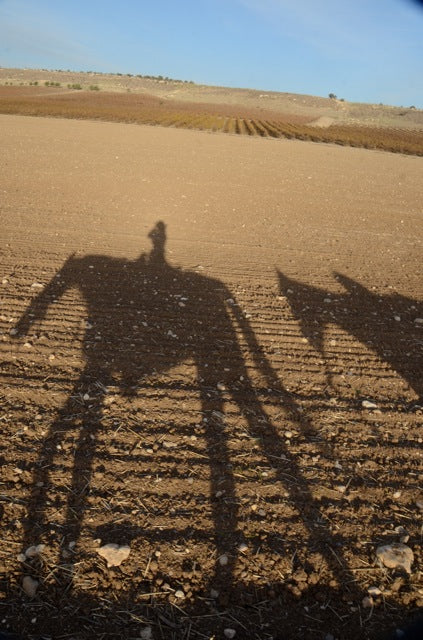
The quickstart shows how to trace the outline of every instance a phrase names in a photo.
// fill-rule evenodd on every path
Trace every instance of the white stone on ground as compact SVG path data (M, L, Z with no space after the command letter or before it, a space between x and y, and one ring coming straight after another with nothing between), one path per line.
M32 576L25 576L23 579L22 583L22 587L24 591L28 597L33 598L36 594L37 589L39 585L39 582L31 577Z
M365 400L362 402L362 406L363 408L372 409L376 409L378 408L377 404L367 400Z
M25 552L26 559L27 558L31 558L39 556L43 551L46 545L42 544L37 544L39 545L33 545L27 548Z
M117 544L113 543L102 545L97 551L98 554L106 559L108 568L121 565L123 561L127 559L130 553L130 547L126 545L121 546Z
M413 552L410 547L402 543L395 543L387 545L379 546L376 550L376 556L379 562L383 564L385 567L393 569L402 568L409 574L411 573L411 566L414 560Z

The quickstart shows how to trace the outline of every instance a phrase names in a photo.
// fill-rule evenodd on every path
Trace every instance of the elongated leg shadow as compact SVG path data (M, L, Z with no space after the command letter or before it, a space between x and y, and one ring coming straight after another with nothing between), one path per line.
M316 547L322 555L330 571L342 583L348 585L351 596L354 596L354 585L356 580L342 554L334 554L331 547L338 546L342 539L335 538L325 523L319 503L313 496L308 482L301 469L288 450L277 427L266 413L249 379L243 360L240 366L243 380L242 385L235 385L231 390L232 397L246 418L250 435L260 441L263 454L272 468L276 469L276 477L283 487L288 491L289 499L298 513L309 536L309 548ZM293 423L307 439L311 437L319 453L331 455L330 445L326 442L319 444L315 428L290 394L286 390L268 361L252 329L244 317L239 313L235 313L235 320L240 326L254 360L256 368L260 371L268 386L277 396L285 412L285 419ZM319 525L319 532L317 535L315 525L317 521Z
M214 532L213 532L216 555L215 573L211 581L211 585L220 589L231 590L233 583L233 572L236 556L238 510L235 493L235 483L230 461L224 415L224 406L222 392L218 389L219 378L219 372L215 371L211 374L210 367L205 367L206 362L200 362L198 368L198 373L201 380L207 381L207 385L201 384L200 390L202 414L210 468L210 497Z
M56 529L58 529L61 544L78 541L87 507L87 495L89 491L98 430L101 422L104 396L109 378L107 374L102 374L97 370L93 371L86 368L81 374L67 400L59 412L44 439L43 446L33 474L32 490L28 503L23 546L23 552L32 545L41 543L52 544L57 540ZM71 432L77 432L71 455L71 469L66 476L60 459L69 454L63 454L64 442L68 443ZM68 566L65 574L60 574L58 567L54 572L55 581L62 584L72 580L72 571ZM31 562L36 573L36 556ZM49 495L53 489L57 496ZM54 517L54 523L49 519Z

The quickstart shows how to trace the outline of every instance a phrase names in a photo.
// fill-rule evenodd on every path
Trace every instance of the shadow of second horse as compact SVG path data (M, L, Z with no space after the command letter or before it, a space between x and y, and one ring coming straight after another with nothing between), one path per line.
M287 448L279 429L267 415L251 380L238 336L241 336L256 370L278 399L278 406L287 419L295 422L305 435L315 435L313 427L292 396L287 392L256 339L253 329L231 296L230 291L221 281L171 266L165 257L166 228L163 222L158 222L150 233L152 248L148 255L143 254L135 261L99 255L80 257L72 255L41 293L34 299L17 324L17 336L27 333L34 324L42 322L50 306L70 289L78 289L86 307L86 329L82 344L85 366L44 440L33 478L33 490L29 502L25 545L34 543L34 538L42 539L48 528L46 520L48 488L52 480L51 468L65 429L79 428L73 454L72 477L66 497L64 534L72 541L78 540L87 507L86 488L90 486L106 394L109 386L118 386L123 394L136 392L142 381L182 363L193 363L196 370L202 422L210 471L210 495L215 496L218 491L225 493L225 501L211 500L213 531L211 535L218 559L226 555L226 564L217 566L213 581L232 591L239 538L236 490L224 421L224 401L229 397L244 417L250 436L258 440L264 455L275 470L277 482L285 484L288 476L290 497L313 542L318 544L315 521L322 522L319 503L313 496L300 467ZM335 563L326 542L332 538L328 528L322 524L325 544L320 545L327 564L338 574L341 567ZM75 417L81 414L81 400L84 396L84 427ZM348 566L343 562L341 572L348 576Z
M423 402L423 359L421 329L423 306L418 300L395 293L388 295L381 295L368 289L361 284L342 274L334 273L335 277L346 292L339 294L334 294L321 288L300 283L277 270L281 294L287 297L294 317L299 321L302 333L316 350L324 356L325 350L325 331L331 325L337 326L371 350L406 382L415 393L420 404Z

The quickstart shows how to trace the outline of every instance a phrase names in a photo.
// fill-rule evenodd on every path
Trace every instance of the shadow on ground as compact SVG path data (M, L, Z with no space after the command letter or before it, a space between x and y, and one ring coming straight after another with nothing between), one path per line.
M165 256L166 226L160 220L150 232L152 250L133 261L98 255L71 257L27 309L16 326L16 339L39 327L51 307L71 289L77 289L86 307L86 322L82 345L85 366L39 445L39 456L33 470L32 487L27 503L22 550L51 539L52 492L59 488L63 497L59 544L68 554L54 565L26 557L22 572L41 582L35 597L30 601L5 579L7 621L27 637L36 630L53 638L136 638L151 625L153 638L225 638L224 629L235 629L237 638L324 638L328 633L338 638L376 637L384 621L405 616L389 596L380 598L376 607L362 609L363 591L347 550L352 540L332 526L323 509L331 503L319 498L282 432L291 424L308 449L331 459L332 447L278 376L230 290L218 280L171 266ZM83 573L78 543L92 512L92 488L94 475L107 471L107 464L114 465L113 438L100 466L96 455L104 437L104 425L110 390L129 403L147 389L149 380L190 361L197 375L194 390L200 402L198 422L205 444L210 493L202 498L212 527L193 521L182 530L176 523L152 529L131 514L131 504L118 517L111 512L109 521L92 524L98 539L139 548L143 542L182 547L190 541L214 549L212 560L203 556L185 561L178 576L149 555L148 568L130 565L107 570L101 559ZM301 543L313 561L297 553L295 539L285 539L277 525L260 537L260 522L249 541L243 532L239 488L240 476L234 463L227 406L229 402L243 421L248 435L271 470L289 508L284 526L289 528L289 512L301 521ZM347 291L332 303L330 320L375 351L421 396L421 356L413 347L418 337L416 326L405 336L395 318L381 324L372 312L379 305L376 295L344 276L337 277ZM304 335L316 350L323 353L327 292L295 282L279 272L280 286ZM56 458L68 431L76 434L67 458L72 472L66 483L57 472ZM261 565L253 580L242 554L248 545L259 558L263 546L270 564ZM392 301L400 317L417 316L418 302L398 296ZM134 455L128 469L119 457L119 481L134 472ZM287 570L276 580L278 559L284 556ZM143 425L136 428L137 447L142 447ZM263 382L260 389L252 377L253 368ZM163 519L171 513L169 502L163 505ZM170 451L168 458L177 467L177 456ZM279 424L275 418L274 405L278 405ZM406 586L408 575L399 577Z

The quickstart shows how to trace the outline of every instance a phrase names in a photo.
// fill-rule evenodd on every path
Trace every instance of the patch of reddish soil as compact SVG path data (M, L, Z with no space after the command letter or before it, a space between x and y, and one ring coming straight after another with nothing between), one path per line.
M322 117L308 125L309 117L307 116L236 104L179 101L144 93L132 94L109 92L70 90L53 87L6 87L0 88L0 112L6 114L69 118L145 124L223 132L234 134L266 137L296 139L318 142L323 142L423 156L423 135L421 131L404 128L392 128L375 126L341 125L334 123L330 126L316 127L316 123L333 121L333 118Z
M205 114L236 118L255 119L261 118L282 120L291 123L303 124L310 121L310 117L302 115L287 113L239 104L212 103L170 99L147 93L132 93L85 91L75 90L59 87L20 87L0 86L0 100L6 106L8 102L16 104L18 100L23 108L27 105L36 109L48 108L49 105L62 105L65 110L62 115L66 115L66 108L72 110L81 117L103 111L105 115L110 114L111 118L124 120L133 117L141 116L146 112L154 113L158 118L162 114L183 113L189 115Z

